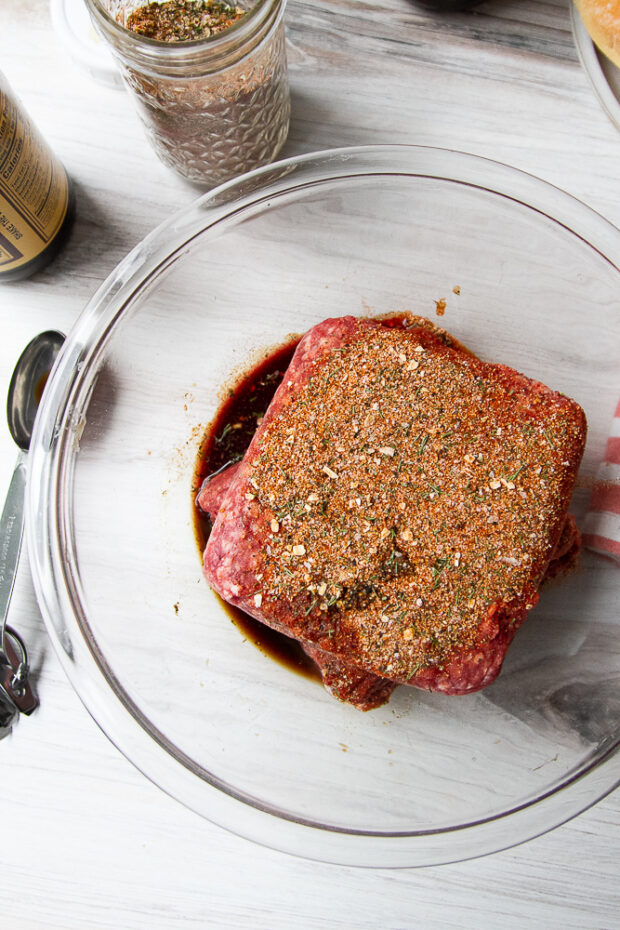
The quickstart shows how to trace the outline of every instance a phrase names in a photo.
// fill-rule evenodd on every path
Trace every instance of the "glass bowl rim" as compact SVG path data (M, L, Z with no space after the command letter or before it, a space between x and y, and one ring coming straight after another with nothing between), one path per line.
M118 264L79 316L57 361L40 406L30 451L26 522L33 580L45 624L67 676L93 718L115 746L159 787L209 820L264 845L320 861L371 867L407 867L451 862L488 854L526 841L567 821L603 798L620 784L620 740L609 746L602 757L565 776L558 785L507 810L479 820L436 829L380 832L336 828L279 811L202 777L192 760L166 748L167 740L141 713L112 674L105 673L105 660L76 612L75 591L67 582L66 525L71 474L67 472L66 452L81 429L79 396L84 389L85 373L91 370L126 309L201 232L256 206L293 191L361 177L400 176L431 178L482 189L518 203L561 225L620 272L620 231L599 214L565 192L529 174L489 159L448 149L403 145L373 145L329 150L286 159L248 173L199 197L156 228ZM510 836L504 828L510 818Z

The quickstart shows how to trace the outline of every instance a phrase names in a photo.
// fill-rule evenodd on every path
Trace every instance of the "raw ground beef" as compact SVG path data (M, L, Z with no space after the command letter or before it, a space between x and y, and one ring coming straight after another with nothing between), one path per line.
M322 322L304 337L242 462L205 484L198 504L215 519L203 559L207 580L223 598L266 624L299 640L320 667L325 685L337 696L366 710L384 702L398 682L452 694L466 694L490 684L499 673L508 645L537 599L541 580L575 557L579 535L567 509L585 439L585 417L576 403L504 366L485 364L463 350L433 324L415 317L405 330L350 317Z
M307 642L301 642L302 648L318 667L325 688L337 698L364 711L379 707L388 700L397 683L389 679L378 676L343 662L335 656ZM545 575L544 581L570 569L579 552L581 538L572 514L567 515L561 535ZM234 464L205 482L198 499L201 508L214 522L222 502L240 465Z
M311 643L301 642L302 648L318 667L323 684L334 696L363 710L369 710L384 704L389 698L395 687L396 683L342 662L337 657L322 650ZM214 523L221 505L240 465L234 464L210 478L202 488L197 501L202 511L208 514Z

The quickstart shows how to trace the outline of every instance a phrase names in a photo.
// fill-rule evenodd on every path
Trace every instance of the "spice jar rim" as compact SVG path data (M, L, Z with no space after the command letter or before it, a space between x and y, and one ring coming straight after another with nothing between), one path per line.
M118 22L105 8L103 0L84 0L95 27L110 44L117 55L132 62L136 66L154 73L183 76L184 71L193 67L208 65L208 71L217 70L228 65L260 43L281 19L287 0L257 0L242 18L217 34L197 39L168 42L151 38L137 33Z

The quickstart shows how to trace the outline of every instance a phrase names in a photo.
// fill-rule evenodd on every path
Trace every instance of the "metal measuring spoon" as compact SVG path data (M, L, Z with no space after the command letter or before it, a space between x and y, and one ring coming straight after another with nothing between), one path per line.
M26 461L36 414L45 384L65 337L57 331L47 331L34 338L28 345L18 360L9 386L7 402L7 417L10 433L20 450L0 522L0 738L8 733L17 713L31 714L38 702L28 683L28 665L26 649L22 640L6 623L20 554L23 531L23 515L26 480Z

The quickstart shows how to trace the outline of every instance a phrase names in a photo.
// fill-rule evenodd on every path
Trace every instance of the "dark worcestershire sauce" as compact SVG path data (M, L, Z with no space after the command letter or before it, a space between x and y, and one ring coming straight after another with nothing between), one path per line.
M294 353L298 339L277 349L252 369L231 389L227 398L221 405L203 440L197 463L192 491L195 496L205 480L228 465L240 461L244 456L258 425L279 385ZM237 608L219 599L222 605L241 632L263 652L291 669L308 677L321 679L315 664L305 653L297 641L273 630ZM194 519L196 536L201 555L204 550L212 528L211 519L194 504Z

